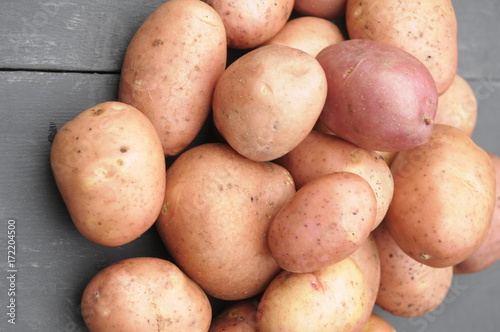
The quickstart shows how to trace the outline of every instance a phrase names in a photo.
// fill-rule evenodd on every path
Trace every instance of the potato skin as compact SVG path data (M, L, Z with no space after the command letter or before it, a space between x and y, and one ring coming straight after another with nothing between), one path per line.
M298 189L310 181L320 176L335 172L350 172L361 176L370 184L376 196L377 202L376 223L375 221L374 228L383 220L392 199L394 187L392 174L388 165L377 153L361 148L338 137L323 134L313 130L308 135L300 144L291 151L276 161L290 172Z
M325 19L332 19L340 17L345 15L346 5L347 0L295 0L294 6L294 10L303 15L307 15L324 18Z
M221 313L213 319L209 332L257 332L257 325L256 318L258 302L251 300L243 300L241 301L237 301L233 303Z
M320 332L327 331L349 332L356 325L365 310L368 295L366 278L361 270L351 258L347 258L336 264L312 273L294 273L286 271L281 272L271 283L265 291L259 303L257 315L258 332L279 331L291 332L296 331Z
M216 10L223 20L227 36L227 43L228 47L236 49L250 49L262 44L271 38L282 29L292 12L294 0L277 0L273 1L261 0L241 0L237 1L227 0L203 0Z
M209 300L199 286L190 279L174 264L164 259L149 257L136 257L119 261L103 269L90 280L83 293L81 303L82 316L90 332L133 332L142 331L146 332L187 331L208 331L212 317L212 312Z
M438 94L444 93L450 86L456 74L458 58L457 21L452 0L414 1L402 1L395 3L391 1L379 0L348 0L346 10L346 25L350 39L367 39L381 41L398 47L412 54L420 60L429 70L436 83Z
M160 212L164 195L166 166L160 140L150 121L136 108L120 102L103 102L82 112L71 121L62 126L56 135L51 147L50 161L55 180L73 221L78 230L89 240L104 246L119 246L135 240L152 226Z
M389 323L389 322L380 316L374 313L372 313L369 318L368 322L366 323L361 331L362 332L396 332L396 331Z
M122 67L119 89L119 99L140 109L153 123L161 139L165 155L177 155L193 141L207 118L211 107L211 100L216 81L225 69L227 56L226 37L223 22L213 8L200 0L169 0L159 7L145 20L128 45Z
M379 252L381 273L380 282L376 303L385 310L396 316L409 317L414 317L423 315L433 310L439 306L444 299L451 285L453 274L453 268L450 266L443 268L435 268L418 262L403 252L397 243L395 242L385 224L383 223L372 232Z
M160 235L166 247L179 266L209 294L222 300L239 300L251 297L261 292L281 269L272 257L267 241L267 234L271 220L285 202L295 194L293 179L283 167L269 162L260 163L252 161L240 155L227 145L218 143L207 143L183 152L167 170L165 198L163 208L156 224Z
M270 161L280 157L298 145L312 129L322 110L326 96L327 84L324 71L314 57L300 50L281 45L267 45L256 49L242 56L232 63L221 76L215 88L213 100L213 117L216 128L228 143L238 152L249 159L256 161Z
M319 17L309 16L302 16L288 21L282 29L268 41L262 45L279 44L299 49L315 57L322 49L328 46L346 40L342 32L337 25L330 21Z
M368 237L375 221L376 211L376 199L369 183L360 176L353 173L341 172L325 175L309 182L297 191L295 195L284 205L272 220L269 230L268 241L273 256L277 263L285 270L298 273L313 272L341 261L357 250Z
M454 274L469 273L476 273L484 270L496 263L500 258L500 157L491 153L488 154L494 165L496 180L496 193L495 206L490 226L486 237L475 251L463 261L454 267Z
M461 130L448 125L436 124L434 131L428 142L416 148L399 152L391 165L391 170L394 177L394 196L387 213L385 221L391 234L402 250L416 260L434 267L443 267L457 264L465 259L477 249L486 236L491 220L495 203L495 172L490 158L486 152L478 146Z
M328 92L324 108L320 117L325 126L335 134L363 148L379 151L398 151L408 149L423 143L428 139L432 132L438 99L435 83L427 68L415 57L397 47L381 42L370 40L351 39L324 48L316 57L327 75Z

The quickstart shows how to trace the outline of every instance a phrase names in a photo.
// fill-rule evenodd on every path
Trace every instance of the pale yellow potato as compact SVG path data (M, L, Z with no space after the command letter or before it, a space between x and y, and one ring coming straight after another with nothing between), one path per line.
M256 316L258 303L253 300L243 300L230 303L228 308L224 309L221 313L214 318L210 327L209 332L258 332L257 327Z
M151 123L144 114L132 106L119 102L105 102L87 109L62 126L56 135L51 147L50 162L56 183L76 228L89 240L105 246L120 246L135 240L152 226L160 212L165 190L165 180L166 164L160 140Z
M389 322L382 317L374 313L372 313L369 318L368 322L366 323L361 331L362 332L396 332L396 331Z

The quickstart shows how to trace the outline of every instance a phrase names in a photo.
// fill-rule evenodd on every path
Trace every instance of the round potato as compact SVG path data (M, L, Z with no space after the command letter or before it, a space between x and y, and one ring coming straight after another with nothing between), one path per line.
M54 138L51 148L50 161L55 180L73 222L82 235L91 241L106 246L120 246L135 240L153 225L161 210L165 187L166 164L160 140L150 121L136 108L120 102L104 102L82 112L71 121L62 126Z
M277 263L285 270L299 273L316 271L343 260L357 250L367 238L372 230L376 214L376 199L369 183L360 176L353 173L342 172L327 174L309 182L297 191L293 198L284 205L273 219L269 230L268 241L273 256Z
M331 45L323 49L316 57L326 73L328 85L328 92L324 108L320 118L326 127L339 136L363 148L378 151L398 151L412 148L425 142L432 133L438 98L435 83L427 68L415 57L397 47L378 41L353 39Z
M372 313L369 318L368 322L366 323L361 331L362 332L396 332L396 331L389 323L389 322L380 316L376 314Z
M185 151L174 162L167 171L165 197L162 211L156 223L160 235L166 247L179 266L209 294L216 298L227 300L239 300L251 297L263 291L270 281L280 270L269 249L267 235L271 220L279 210L295 193L294 183L288 172L281 166L268 162L258 163L241 156L226 144L208 143Z
M485 238L490 225L495 204L495 172L490 158L486 152L478 146L461 130L448 125L436 124L432 136L424 145L408 150L399 152L390 167L394 177L394 195L385 219L391 234L402 250L416 260L434 267L443 267L458 264L474 252Z
M119 99L136 107L148 117L159 134L165 154L169 156L177 155L187 147L195 138L209 114L213 92L216 82L226 67L227 51L225 27L217 12L203 1L195 0L169 0L159 7L143 22L128 45L122 67L119 88Z
M204 332L208 330L212 319L212 312L209 299L199 286L190 279L174 264L164 259L148 257L136 257L119 261L105 268L95 275L87 285L82 295L81 308L83 319L90 332L138 332L197 331Z
M350 39L366 39L375 40L390 44L409 52L420 60L429 70L436 83L438 94L444 93L452 83L456 73L458 60L457 22L452 0L400 1L396 3L384 0L348 0L346 11L346 25Z
M271 161L287 153L302 141L312 129L322 110L326 96L327 86L325 74L322 68L315 58L303 51L282 45L268 45L256 49L244 55L231 64L222 75L216 85L213 100L213 117L216 128L224 138L237 152L254 161Z
M345 15L346 4L347 0L295 0L294 6L294 10L303 15L307 15L324 18L325 19L331 19L338 18Z
M231 304L221 313L213 319L209 332L258 332L256 318L258 302L250 300L243 300L241 301L237 301Z

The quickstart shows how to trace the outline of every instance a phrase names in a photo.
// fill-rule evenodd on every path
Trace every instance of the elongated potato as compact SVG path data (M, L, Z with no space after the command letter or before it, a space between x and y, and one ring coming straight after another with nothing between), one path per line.
M473 142L471 138L459 129L448 125L436 124L434 131L428 142L416 148L399 152L391 165L391 169L394 177L394 195L385 220L392 235L402 250L416 260L434 267L443 267L458 264L474 252L485 238L490 225L495 204L495 171L490 158L487 153Z
M210 111L213 91L216 81L225 69L227 53L225 29L221 18L214 9L202 1L196 0L171 0L166 2L153 12L143 23L136 33L128 46L122 68L119 89L119 99L138 108L151 120L160 137L165 155L177 155L191 143L200 130Z
M104 102L86 110L60 128L52 144L50 160L55 180L76 228L89 240L102 245L111 246L120 246L136 239L151 227L160 213L165 189L165 178L166 166L160 140L150 121L136 108L120 102Z

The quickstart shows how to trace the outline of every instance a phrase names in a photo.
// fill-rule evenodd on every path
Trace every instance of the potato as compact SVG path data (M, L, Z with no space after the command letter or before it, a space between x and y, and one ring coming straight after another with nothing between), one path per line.
M344 332L351 331L360 319L364 311L368 298L367 281L362 271L350 257L336 264L312 273L294 273L286 271L281 272L271 283L265 291L259 303L257 315L258 332L279 331L291 332L296 331L320 332L329 331Z
M438 98L438 106L435 118L435 123L447 124L458 128L464 131L467 135L472 136L476 124L478 107L477 103L477 99L474 92L468 82L459 75L457 74L454 79L451 86Z
M62 126L54 138L51 148L50 161L55 180L73 222L81 234L91 241L106 246L120 246L136 239L151 227L160 213L165 189L165 178L166 166L160 140L150 121L136 108L120 102L104 102L87 109Z
M359 147L340 138L319 133L313 130L297 147L276 161L279 164L286 168L292 176L298 189L310 181L320 176L335 172L350 172L361 176L370 184L376 196L377 204L376 220L374 226L374 228L381 222L385 215L392 199L393 191L393 183L392 174L388 166L379 155L373 152Z
M213 117L216 128L224 138L237 152L254 161L270 161L282 156L300 143L312 129L322 110L326 96L327 85L324 71L314 57L303 51L282 45L268 45L256 49L244 55L231 64L221 76L216 86L213 99Z
M257 325L256 318L258 302L250 300L243 300L232 303L221 313L213 319L209 332L257 332Z
M185 151L174 162L167 171L165 197L162 211L156 223L160 235L166 247L179 266L211 296L225 300L239 300L251 297L263 291L280 269L272 256L268 245L267 234L271 220L285 202L295 194L294 182L288 172L281 166L269 162L257 163L238 154L226 144L216 143L208 143Z
M415 57L396 47L385 43L369 40L347 40L324 48L316 57L322 66L327 76L328 92L325 105L320 118L333 133L363 148L378 151L398 151L408 149L423 143L429 138L432 132L438 99L435 83L427 68Z
M435 80L438 93L441 94L449 88L456 74L458 59L457 20L451 0L400 1L396 3L382 0L348 0L346 11L346 25L350 39L365 39L376 40L396 46L414 55L427 67Z
M367 238L372 230L376 214L376 199L369 183L360 176L353 173L343 172L326 174L309 182L297 191L293 198L284 205L272 220L269 230L268 240L272 255L281 268L286 270L299 273L316 271L343 260L357 250Z
M327 19L331 19L338 18L345 15L346 4L347 0L295 0L294 7L295 11L303 15L309 15L323 18Z
M274 44L283 45L299 49L315 57L322 49L328 46L345 40L345 38L341 30L332 22L322 18L311 16L302 16L288 21L282 29L273 37L262 45L267 45Z
M236 49L248 49L253 48L265 42L271 38L282 29L292 12L294 0L257 0L234 1L230 0L203 0L213 7L220 15L224 23L227 34L227 41L228 47Z
M398 153L391 166L394 179L394 195L385 220L392 235L402 250L416 260L428 265L436 267L452 266L464 260L476 250L485 238L491 221L495 202L495 172L490 158L486 152L478 146L462 130L447 125L437 124L431 137L424 145Z
M418 262L403 252L397 243L395 242L385 224L384 222L372 232L379 252L381 273L379 289L376 302L378 305L393 315L405 317L413 317L420 316L432 311L440 305L444 299L451 285L453 275L453 271L451 266L443 268L435 268Z
M389 323L389 322L382 317L374 313L373 312L370 316L368 321L361 331L362 332L396 332L396 331Z
M149 257L135 257L119 261L105 268L95 275L86 286L82 296L81 309L83 319L90 332L134 332L141 331L145 332L188 331L208 331L212 317L212 311L209 300L205 293L174 264L164 259Z
M482 271L493 265L495 263L500 260L500 157L490 153L489 154L494 166L496 179L496 193L495 206L491 222L486 237L475 251L463 261L454 267L454 271L456 274L465 273L473 273Z
M169 0L159 7L146 19L137 31L127 48L122 68L119 89L119 99L138 108L150 119L159 134L165 154L169 156L177 155L191 143L199 132L209 113L215 83L226 67L227 49L225 29L218 13L211 7L202 1L196 0Z

